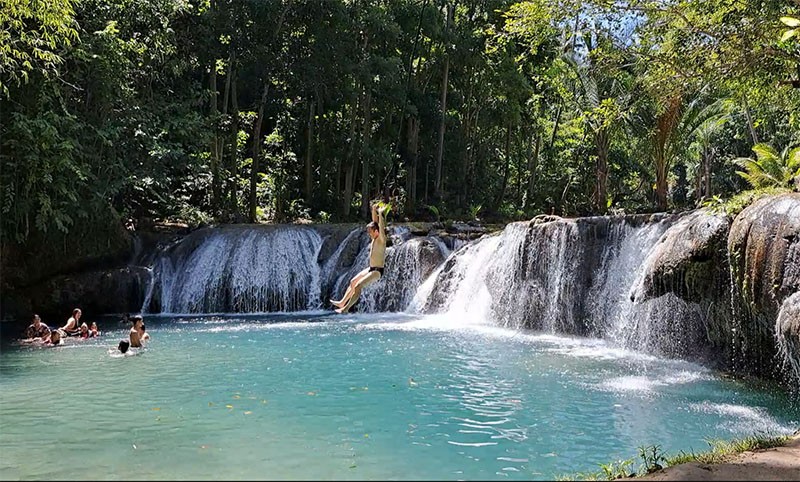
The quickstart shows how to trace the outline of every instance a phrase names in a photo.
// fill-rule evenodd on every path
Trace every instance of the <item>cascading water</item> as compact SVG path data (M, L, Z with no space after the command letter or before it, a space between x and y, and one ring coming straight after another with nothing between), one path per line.
M154 261L152 282L148 285L142 311L168 313L250 313L276 311L297 311L321 308L329 296L341 296L350 278L368 266L369 238L362 226L351 230L326 259L320 259L323 238L313 227L291 226L254 228L241 226L209 229L191 236L166 250ZM403 311L420 285L450 252L441 241L433 237L412 237L408 228L391 228L393 245L387 249L386 271L379 282L365 289L357 307L357 311Z
M547 217L509 224L502 232L455 244L449 235L444 241L436 236L416 236L406 227L391 227L384 276L363 290L354 312L401 311L420 314L440 314L457 324L493 323L512 328L527 328L545 332L603 338L614 345L664 356L703 360L713 356L730 360L734 356L721 338L737 331L729 327L730 299L718 294L719 287L731 286L726 277L707 277L720 255L712 249L727 232L727 219L697 212L692 214L579 218L569 219ZM154 261L142 311L158 313L249 313L279 311L298 311L328 307L327 298L341 298L351 278L369 265L370 240L363 227L329 226L231 226L198 231L165 249ZM793 350L794 345L786 345L782 353Z
M631 334L635 332L634 325L637 318L634 312L634 294L636 287L641 285L644 260L670 225L664 221L635 227L627 223L613 223L610 227L599 266L595 273L587 301L587 309L590 313L590 318L595 321L604 320L601 325L592 330L593 334L599 335L612 340L618 345L627 346L634 342L634 338Z
M321 279L323 284L323 293L332 293L331 296L336 296L336 289L340 281L342 269L349 270L354 267L354 262L361 250L362 241L362 237L366 237L364 229L360 227L351 230L342 242L338 245L336 250L329 259L324 262L322 269ZM356 256L350 255L349 257L347 252L355 252Z
M387 248L384 273L378 281L366 287L362 292L358 304L359 311L365 312L388 311L403 311L408 307L420 285L443 261L448 251L440 240L430 237L406 238L401 230L393 239L396 244ZM345 291L351 279L369 265L369 256L370 244L368 238L364 238L360 250L352 267L340 275L333 289L332 296L339 298Z
M574 220L560 219L536 224L512 223L498 236L486 237L455 252L420 289L409 308L413 312L454 314L461 319L481 319L516 328L531 328L548 332L602 337L619 346L678 356L691 351L692 347L681 345L686 339L703 335L693 332L704 328L706 314L699 304L687 302L670 292L644 300L642 293L643 277L664 234L675 223L676 217L655 218L643 223L621 217L599 217Z
M212 231L193 249L181 250L179 245L176 253L166 252L155 262L153 290L157 290L161 313L189 313L295 311L319 308L321 301L320 281L321 271L316 259L323 241L315 230L299 227L290 227L279 229L225 229ZM147 300L146 309L151 301Z

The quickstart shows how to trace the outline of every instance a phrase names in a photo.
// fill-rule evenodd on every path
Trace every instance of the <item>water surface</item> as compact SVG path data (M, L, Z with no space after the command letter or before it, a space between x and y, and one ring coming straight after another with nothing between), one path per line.
M789 434L800 426L798 411L785 396L760 390L720 376L696 364L657 358L611 347L602 341L532 334L433 316L396 314L333 316L323 312L286 315L178 317L145 319L152 339L147 349L136 356L118 357L108 352L128 330L115 322L101 322L102 338L85 341L69 339L65 346L50 348L3 346L0 362L0 479L365 479L376 480L537 479L550 480L561 475L598 471L601 463L637 457L639 446L658 444L667 452L706 450L708 439L731 439L756 433Z

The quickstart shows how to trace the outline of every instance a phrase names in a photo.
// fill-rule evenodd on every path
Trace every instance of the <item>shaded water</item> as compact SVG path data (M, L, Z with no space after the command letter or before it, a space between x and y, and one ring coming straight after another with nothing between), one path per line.
M598 464L637 456L637 446L657 444L669 452L707 449L706 438L730 439L755 433L788 434L800 426L800 415L785 397L726 379L696 364L658 358L611 347L605 341L523 333L448 316L396 314L334 316L323 312L247 317L208 317L147 318L150 347L135 357L112 357L108 351L127 331L113 322L101 323L103 338L52 348L4 346L0 362L0 470L1 479L437 479L552 479L560 475L599 470Z

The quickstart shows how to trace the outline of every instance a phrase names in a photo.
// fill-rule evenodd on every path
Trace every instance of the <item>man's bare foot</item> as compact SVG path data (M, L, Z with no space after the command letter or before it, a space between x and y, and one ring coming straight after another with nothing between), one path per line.
M340 308L345 304L341 301L338 301L331 299L328 301L334 306Z
M348 310L343 307L341 307L334 310L335 312L340 314L347 313Z

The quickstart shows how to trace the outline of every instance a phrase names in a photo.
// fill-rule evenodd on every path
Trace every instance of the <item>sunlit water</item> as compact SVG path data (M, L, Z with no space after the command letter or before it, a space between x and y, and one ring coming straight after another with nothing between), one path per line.
M458 320L394 314L339 316L318 313L235 318L223 316L145 319L152 339L147 350L135 356L117 357L108 352L128 331L114 322L100 323L107 330L99 340L70 340L60 348L35 348L4 345L0 361L0 479L15 479L549 479L581 472L598 472L600 463L638 457L639 446L658 444L667 453L708 449L708 439L731 439L754 434L791 434L800 424L797 410L786 397L722 378L697 365L613 349L601 341L548 336L464 323Z

